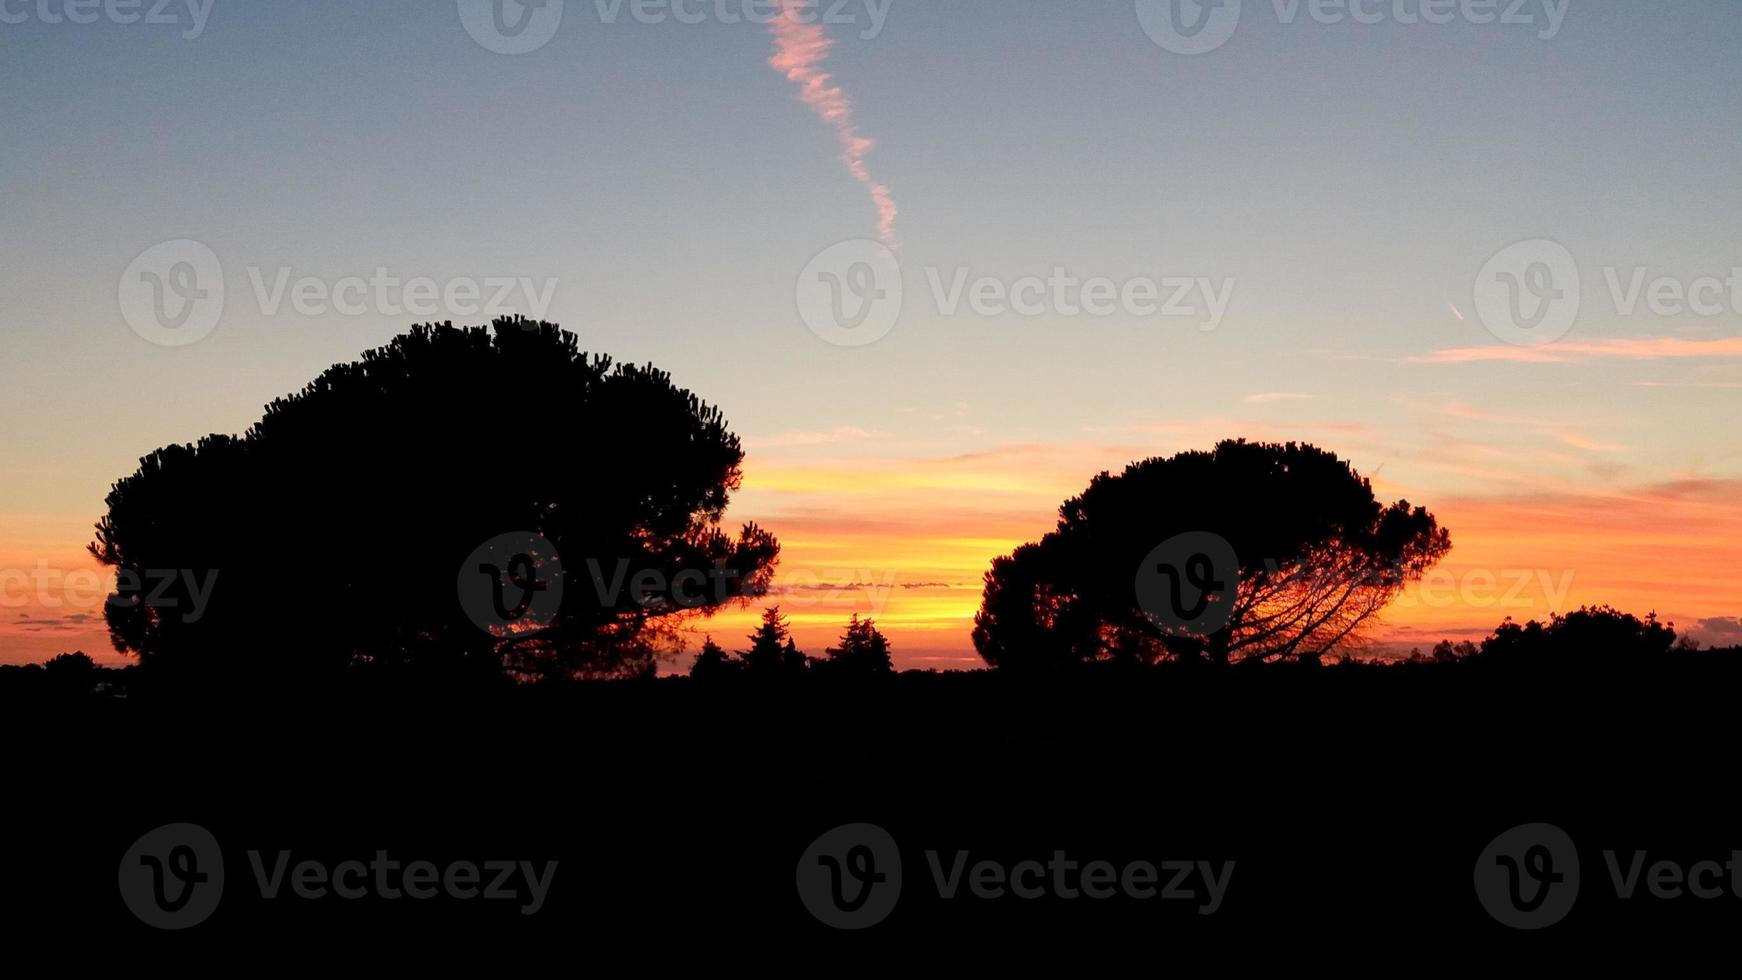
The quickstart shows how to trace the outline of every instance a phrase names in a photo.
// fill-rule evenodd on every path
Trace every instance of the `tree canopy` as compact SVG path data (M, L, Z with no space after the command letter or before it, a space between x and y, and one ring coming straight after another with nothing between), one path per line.
M809 666L807 657L798 650L789 630L787 620L780 612L779 607L766 608L756 630L746 638L752 642L750 648L738 654L743 668L749 675L763 677L791 675L803 673Z
M1507 619L1484 641L1475 655L1486 662L1507 665L1585 668L1609 666L1631 666L1660 660L1676 648L1677 636L1672 624L1661 623L1654 611L1642 619L1609 606L1591 606L1552 616L1546 623L1533 620L1522 624Z
M862 619L854 613L837 647L827 648L827 660L821 662L836 671L858 674L892 673L893 669L890 642L876 627L872 619Z
M1307 444L1267 444L1223 441L1215 449L1135 462L1119 475L1100 473L1082 494L1063 503L1055 530L995 561L987 574L973 638L981 657L997 667L1034 667L1104 659L1151 663L1167 659L1230 661L1316 660L1350 643L1361 627L1450 550L1450 537L1430 513L1405 501L1382 506L1367 480L1333 454ZM1205 592L1197 607L1214 611L1199 624L1159 616L1144 593L1164 575L1227 586L1220 596ZM1162 554L1176 541L1191 542L1181 557Z
M719 412L651 366L617 365L607 356L582 353L575 336L550 323L513 318L480 329L426 324L321 375L299 392L268 404L263 418L240 437L220 435L157 450L113 487L90 551L117 571L117 588L105 611L115 646L139 654L142 665L175 665L219 676L271 660L274 672L329 672L352 664L546 676L620 676L649 672L675 618L766 592L780 548L772 535L749 523L732 535L721 527L729 496L740 484L743 449ZM546 579L525 587L560 591L560 609L537 623L481 623L460 602L468 577L497 570L476 558L481 545L504 538L540 542L517 550L513 575Z

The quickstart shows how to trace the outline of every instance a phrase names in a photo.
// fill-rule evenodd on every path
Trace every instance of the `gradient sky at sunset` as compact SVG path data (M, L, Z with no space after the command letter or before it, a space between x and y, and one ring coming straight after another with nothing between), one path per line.
M1249 0L1237 33L1216 52L1179 56L1150 41L1130 0L1067 4L893 0L882 25L832 25L825 69L848 101L869 172L895 202L906 299L895 330L868 347L829 346L795 312L794 284L813 257L838 241L878 237L878 202L842 161L843 138L770 62L775 38L757 24L603 22L594 3L571 0L557 36L528 55L496 54L470 37L452 3L217 3L197 39L172 24L0 24L0 270L0 662L83 649L112 661L84 548L108 487L157 446L247 428L267 401L404 330L412 317L261 310L249 278L371 276L555 280L548 316L620 360L651 361L724 410L751 454L729 518L761 522L785 543L778 598L808 651L819 654L852 611L876 615L904 666L973 666L968 630L989 559L1050 529L1058 504L1100 471L1233 437L1308 440L1349 458L1386 496L1428 505L1451 530L1455 547L1437 579L1390 611L1374 639L1405 648L1591 602L1659 613L1711 639L1742 639L1742 308L1664 314L1616 303L1607 273L1689 283L1742 268L1741 130L1742 20L1730 1L1575 0L1552 41L1516 25L1281 22L1268 0ZM943 313L927 277L961 270L973 276L1202 277L1234 283L1228 313L1212 331L1169 317ZM223 263L228 303L216 331L187 347L153 346L122 322L116 284L135 255L175 238L204 242ZM1484 264L1515 241L1557 241L1578 258L1582 307L1571 333L1550 347L1512 347L1478 321L1471 294ZM748 609L704 626L733 646L755 615Z

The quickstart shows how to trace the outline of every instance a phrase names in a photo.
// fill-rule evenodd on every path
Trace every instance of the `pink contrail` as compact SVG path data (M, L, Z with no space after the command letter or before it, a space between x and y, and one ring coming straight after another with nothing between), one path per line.
M820 68L833 44L816 18L817 6L810 0L777 0L781 9L770 25L776 41L776 51L769 64L800 86L800 98L822 119L834 128L843 148L843 160L850 174L866 185L879 214L878 238L894 252L899 247L894 234L894 224L898 211L888 187L872 180L864 159L875 142L859 135L852 120L852 105L839 87L831 85L831 76ZM803 17L808 8L810 17Z

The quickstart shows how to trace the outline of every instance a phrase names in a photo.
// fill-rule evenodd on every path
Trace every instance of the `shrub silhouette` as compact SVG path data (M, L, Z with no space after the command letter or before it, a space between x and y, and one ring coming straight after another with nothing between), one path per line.
M1677 636L1672 626L1659 622L1654 612L1642 619L1609 606L1591 606L1563 615L1554 615L1546 624L1533 620L1523 625L1507 619L1482 643L1477 659L1484 663L1523 667L1582 668L1609 666L1629 667L1660 661L1675 648Z
M702 648L691 667L689 676L699 681L712 682L740 673L743 666L742 661L735 658L725 650L709 636L705 640Z
M99 674L100 669L90 657L82 651L61 653L49 659L42 664L45 674L56 682L80 689L87 689L94 685Z
M779 552L775 538L751 524L732 536L719 527L730 493L739 486L743 451L720 414L657 370L581 353L576 338L551 323L498 319L490 329L421 325L352 363L332 367L298 393L273 402L248 432L159 449L113 488L90 551L118 572L106 619L116 648L137 653L144 667L214 678L267 669L276 677L331 674L350 665L482 676L625 676L650 672L674 617L764 593ZM495 536L523 532L544 536L563 560L561 608L544 631L487 630L465 614L455 585L469 554ZM684 571L708 587L677 592ZM200 613L196 583L209 583L209 600Z
M124 692L126 677L131 668L106 668L98 665L83 651L61 653L39 664L0 664L0 702L5 702L9 708L49 704L60 705L66 702L112 696Z
M1210 452L1190 452L1133 463L1121 475L1099 474L1082 494L1063 503L1056 530L992 563L972 638L980 655L994 667L1040 667L1101 660L1147 663L1170 659L1233 661L1317 660L1351 643L1361 627L1450 549L1449 535L1427 511L1402 500L1388 507L1376 501L1369 482L1333 454L1305 444L1264 444L1225 440ZM1225 624L1204 636L1160 627L1140 607L1136 585L1139 569L1159 544L1187 532L1211 532L1225 540L1239 558L1238 583Z

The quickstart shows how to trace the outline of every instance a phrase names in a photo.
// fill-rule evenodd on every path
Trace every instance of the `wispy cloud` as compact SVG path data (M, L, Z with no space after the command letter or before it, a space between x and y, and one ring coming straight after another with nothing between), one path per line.
M1694 627L1694 632L1701 635L1709 642L1730 645L1742 645L1742 617L1713 617L1702 620Z
M791 431L763 437L746 437L745 442L753 450L801 448L866 442L890 438L887 433L850 426L842 426L826 431Z
M874 145L874 141L859 134L853 121L852 104L840 87L832 85L832 76L820 69L834 43L816 19L814 5L806 0L777 0L781 11L769 22L776 41L776 53L770 60L770 65L800 86L800 97L820 118L833 127L843 148L843 160L850 174L867 187L878 213L878 238L893 251L899 248L893 227L899 212L888 187L872 179L864 159Z
M1248 395L1243 401L1248 404L1269 404L1293 401L1308 400L1314 397L1307 394L1283 392L1274 392Z
M1645 381L1634 381L1633 386L1652 388L1709 389L1742 389L1742 382L1677 382Z
M93 614L80 612L56 616L36 616L28 614L20 614L16 626L20 629L32 633L51 632L83 632L91 629L101 621Z
M1544 363L1572 363L1595 359L1652 360L1697 358L1727 358L1742 357L1742 337L1705 340L1664 337L1649 338L1623 338L1578 342L1565 342L1531 347L1512 345L1497 345L1446 349L1404 359L1410 363L1460 363L1483 362Z
M1619 444L1603 442L1585 435L1574 427L1558 421L1534 417L1493 412L1455 401L1442 405L1425 405L1398 398L1397 405L1424 410L1449 418L1528 429L1538 434L1555 440L1568 447L1594 452L1612 453L1625 451L1628 447Z

